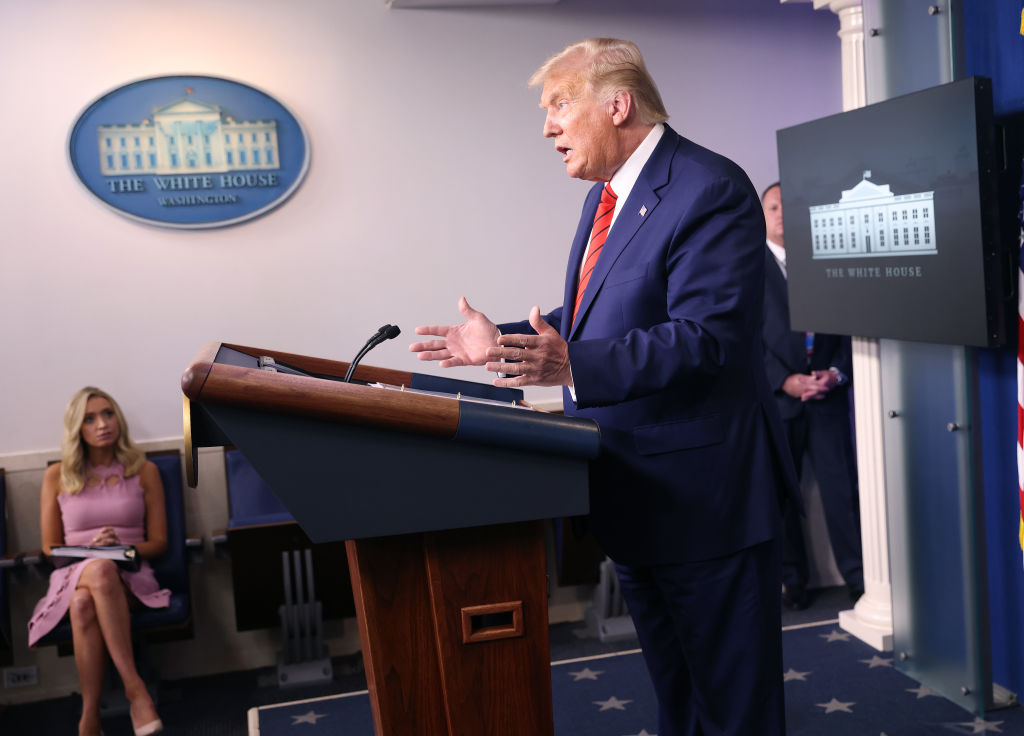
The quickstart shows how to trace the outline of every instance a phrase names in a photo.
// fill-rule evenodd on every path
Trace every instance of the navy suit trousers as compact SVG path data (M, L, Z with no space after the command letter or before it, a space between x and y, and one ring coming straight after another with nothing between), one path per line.
M863 590L863 570L862 566L857 473L848 414L824 413L810 407L794 418L783 420L798 476L805 451L817 481L829 539L837 567L848 587ZM783 581L787 586L806 587L809 575L809 562L802 527L800 510L788 502L784 511L785 543L783 550Z
M779 541L771 540L723 557L695 562L637 567L616 565L624 599L635 624L659 705L659 736L784 736L785 730L779 591L781 584Z

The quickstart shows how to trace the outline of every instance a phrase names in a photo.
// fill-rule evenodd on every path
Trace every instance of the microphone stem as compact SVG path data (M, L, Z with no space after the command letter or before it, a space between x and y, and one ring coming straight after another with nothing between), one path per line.
M378 330L376 334L369 339L350 364L347 371L343 382L348 383L358 363L367 352L379 344L400 334L400 330L395 326L391 325L384 325Z
M363 347L349 365L343 382L350 382L351 377L357 365L364 355L371 349L373 340L371 340Z

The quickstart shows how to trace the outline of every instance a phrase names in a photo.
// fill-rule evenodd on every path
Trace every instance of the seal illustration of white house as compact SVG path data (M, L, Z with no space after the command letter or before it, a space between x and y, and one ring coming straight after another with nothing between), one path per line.
M922 192L899 195L892 194L890 186L870 182L871 171L865 171L862 180L851 189L843 190L838 203L809 206L813 259L852 258L910 255L928 255L937 253L934 204L934 192Z
M288 199L299 187L309 167L311 145L302 124L286 106L266 92L236 80L195 74L150 77L132 81L104 93L88 104L72 125L67 144L68 160L76 177L91 194L120 214L144 224L183 229L213 228L238 224L266 214Z
M273 170L280 168L276 120L236 120L222 112L220 106L192 99L192 89L186 89L185 97L164 106L155 108L151 117L139 123L107 124L97 126L100 171L105 177L138 174L197 174L245 171Z

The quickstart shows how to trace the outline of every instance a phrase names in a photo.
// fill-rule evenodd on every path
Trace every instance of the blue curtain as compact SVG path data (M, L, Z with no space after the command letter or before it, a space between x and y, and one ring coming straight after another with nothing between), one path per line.
M1016 342L1001 350L979 350L979 367L980 400L977 414L982 438L988 568L993 676L995 682L1019 694L1024 693L1024 566L1017 536L1019 507L1017 488L1016 446ZM1001 116L1024 112L1024 37L1021 33L1022 0L987 0L963 3L963 63L967 76L985 76L992 79L995 114Z

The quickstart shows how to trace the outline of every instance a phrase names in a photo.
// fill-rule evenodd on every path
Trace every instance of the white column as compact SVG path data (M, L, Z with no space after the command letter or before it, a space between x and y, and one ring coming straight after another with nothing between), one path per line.
M878 339L873 338L853 337L853 384L859 487L862 552L865 592L853 609L839 612L839 626L880 651L891 651L893 647L893 628L887 528L880 364Z
M873 338L853 337L853 383L863 560L865 592L852 610L841 611L839 615L840 627L879 650L893 650L893 629L887 529L879 342ZM862 0L813 0L814 9L828 8L839 17L840 29L843 110L849 110L866 105L863 17Z
M838 33L841 43L841 61L844 111L866 105L866 94L864 56L863 12L860 0L832 0L830 7L840 18L840 29Z

